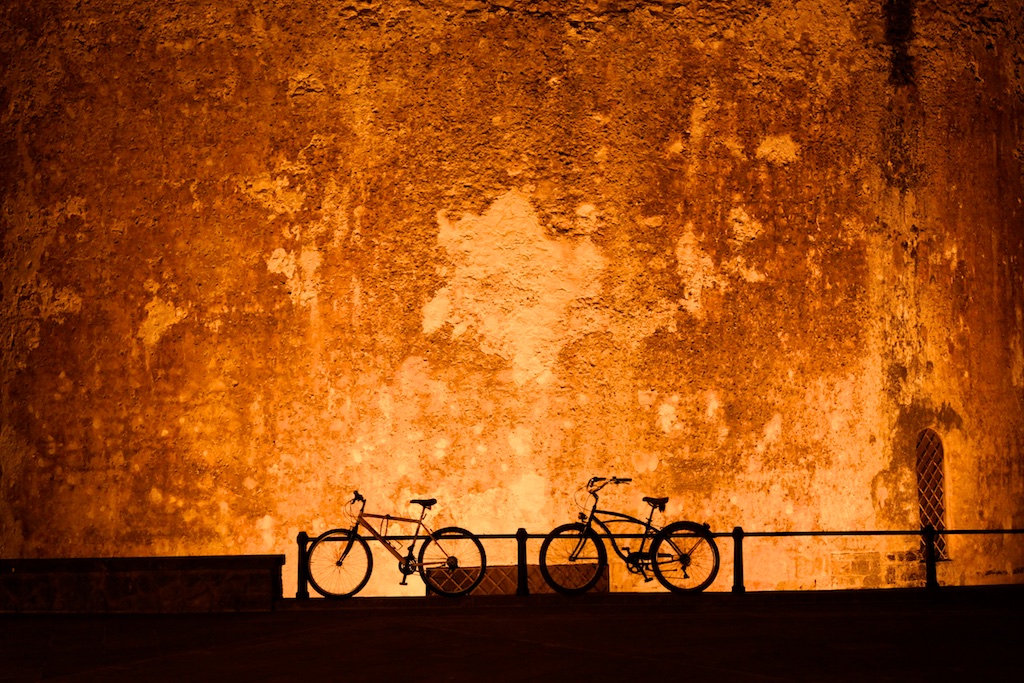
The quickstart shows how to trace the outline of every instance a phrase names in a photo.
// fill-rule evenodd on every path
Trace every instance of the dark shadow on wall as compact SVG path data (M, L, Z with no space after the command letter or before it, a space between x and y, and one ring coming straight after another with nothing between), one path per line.
M883 7L885 18L885 40L891 46L889 82L897 86L909 86L913 84L915 75L913 60L908 51L908 45L914 34L914 18L915 0L885 0Z

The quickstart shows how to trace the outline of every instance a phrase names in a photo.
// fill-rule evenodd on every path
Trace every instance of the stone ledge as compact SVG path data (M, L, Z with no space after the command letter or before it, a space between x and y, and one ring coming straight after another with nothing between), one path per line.
M0 612L39 613L169 613L271 611L283 595L281 569L285 562L284 555L28 559L0 560Z

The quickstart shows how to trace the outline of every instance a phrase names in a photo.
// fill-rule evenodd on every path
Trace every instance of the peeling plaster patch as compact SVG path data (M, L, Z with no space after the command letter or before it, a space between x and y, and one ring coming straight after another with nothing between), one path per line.
M676 406L669 403L662 403L658 409L658 422L659 426L664 433L669 434L676 423Z
M261 539L264 548L271 549L275 547L275 533L276 522L270 515L266 515L258 520L257 525L261 533Z
M634 450L631 455L631 464L635 473L640 473L649 471L652 472L656 470L659 463L659 459L657 453L638 450Z
M715 391L707 391L707 400L706 415L709 420L713 420L716 416L721 404L718 395Z
M677 273L685 284L684 295L681 304L688 312L698 317L703 317L702 298L704 290L719 288L724 289L725 284L716 272L712 259L699 245L692 223L687 223L687 231L678 241L676 247Z
M704 97L696 97L693 102L693 106L691 110L689 135L691 143L700 143L703 139L707 131L706 120L715 108L714 104L710 102L708 98Z
M441 328L448 317L451 308L450 291L448 287L443 287L436 292L434 297L424 305L423 312L423 330L424 334L429 335ZM453 336L458 337L453 330Z
M774 165L784 165L797 160L799 156L800 145L793 140L789 133L781 135L769 136L763 139L756 150L757 158L765 160Z
M165 301L155 296L146 306L147 316L140 326L137 336L143 340L144 344L148 347L154 346L167 329L187 316L188 312L186 308L175 307L172 303Z
M303 247L297 259L294 253L281 248L276 249L266 261L269 272L284 275L287 281L288 292L293 303L297 305L309 305L318 296L320 280L316 272L322 260L320 253L316 248Z
M250 428L251 432L254 436L260 436L264 434L266 430L265 420L260 397L258 397L248 406Z
M781 435L782 427L782 416L776 412L764 427L762 439L757 442L755 448L759 453L763 453L769 446L778 441Z
M652 407L657 396L657 391L651 390L639 390L637 393L637 399L639 404L645 409L649 409Z
M447 448L451 445L451 441L446 437L440 437L434 444L434 452L433 454L435 458L440 460L445 458L447 454Z
M273 273L282 274L290 281L294 278L296 265L294 254L282 248L277 248L267 260L267 266L269 271Z
M510 447L515 454L517 458L525 458L529 456L532 451L532 439L533 437L532 430L523 426L516 426L509 434L507 438Z
M437 331L445 324L451 324L453 336L475 331L482 351L507 359L511 364L513 379L519 386L531 380L542 382L551 379L562 345L589 331L569 324L567 313L569 308L600 293L600 276L607 261L590 239L548 239L528 198L514 189L495 201L482 216L467 214L452 222L445 211L438 211L439 243L446 249L455 267L448 283L423 308L423 328L426 335ZM592 219L598 212L581 203L579 210Z
M740 255L728 262L725 266L729 273L735 277L751 283L764 281L767 277L755 268L746 266L746 259Z
M735 157L742 160L746 160L747 158L743 145L735 137L727 137L721 140L721 144Z
M307 72L300 72L288 78L287 96L294 97L311 94L315 94L323 92L326 88L322 81L315 76Z
M81 312L82 303L81 296L72 290L67 288L54 289L48 282L41 281L37 289L39 296L39 311L41 316L47 319L52 318L62 323L67 314Z
M449 401L449 387L444 381L433 379L431 375L429 362L426 358L419 356L409 356L398 369L395 378L394 386L400 396L411 397L429 397L429 411L440 411Z
M730 210L728 219L731 232L732 239L737 242L741 243L753 241L759 237L763 230L762 225L756 220L750 217L742 207L735 207Z
M268 172L258 176L240 181L239 186L243 193L275 214L292 214L300 210L305 199L305 194L297 190L290 189L290 182L287 176L274 178Z
M535 515L549 503L549 497L547 480L538 474L530 472L523 475L510 484L511 495L516 501L516 507L521 513L528 516Z

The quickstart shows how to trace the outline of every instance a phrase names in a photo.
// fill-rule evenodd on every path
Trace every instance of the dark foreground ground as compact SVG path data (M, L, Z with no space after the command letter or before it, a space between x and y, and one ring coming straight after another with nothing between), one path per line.
M920 590L794 593L706 594L692 596L617 594L570 599L559 596L452 599L435 598L355 599L343 602L285 600L272 613L193 615L0 615L0 681L366 681L413 682L456 681L796 681L1005 681L1024 675L1024 586L944 589L933 595Z

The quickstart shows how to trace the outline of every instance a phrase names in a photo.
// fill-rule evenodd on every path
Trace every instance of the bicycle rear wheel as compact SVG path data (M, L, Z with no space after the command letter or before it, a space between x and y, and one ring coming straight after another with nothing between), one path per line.
M482 580L486 569L486 555L481 541L469 531L458 527L446 527L435 532L423 543L419 555L419 569L421 577L430 590L447 597L453 597L467 594L477 587Z
M678 593L699 592L711 585L718 573L720 564L719 552L713 536L707 528L697 523L682 521L668 525L656 535L651 548L652 567L658 580L669 590Z
M336 529L324 533L315 539L307 552L307 575L309 582L318 593L329 598L342 598L352 596L364 587L370 577L373 566L373 558L367 542L349 529Z
M579 523L570 523L555 528L545 537L540 550L540 571L546 582L556 591L565 594L583 594L595 586L607 564L607 554L603 543L596 533Z

